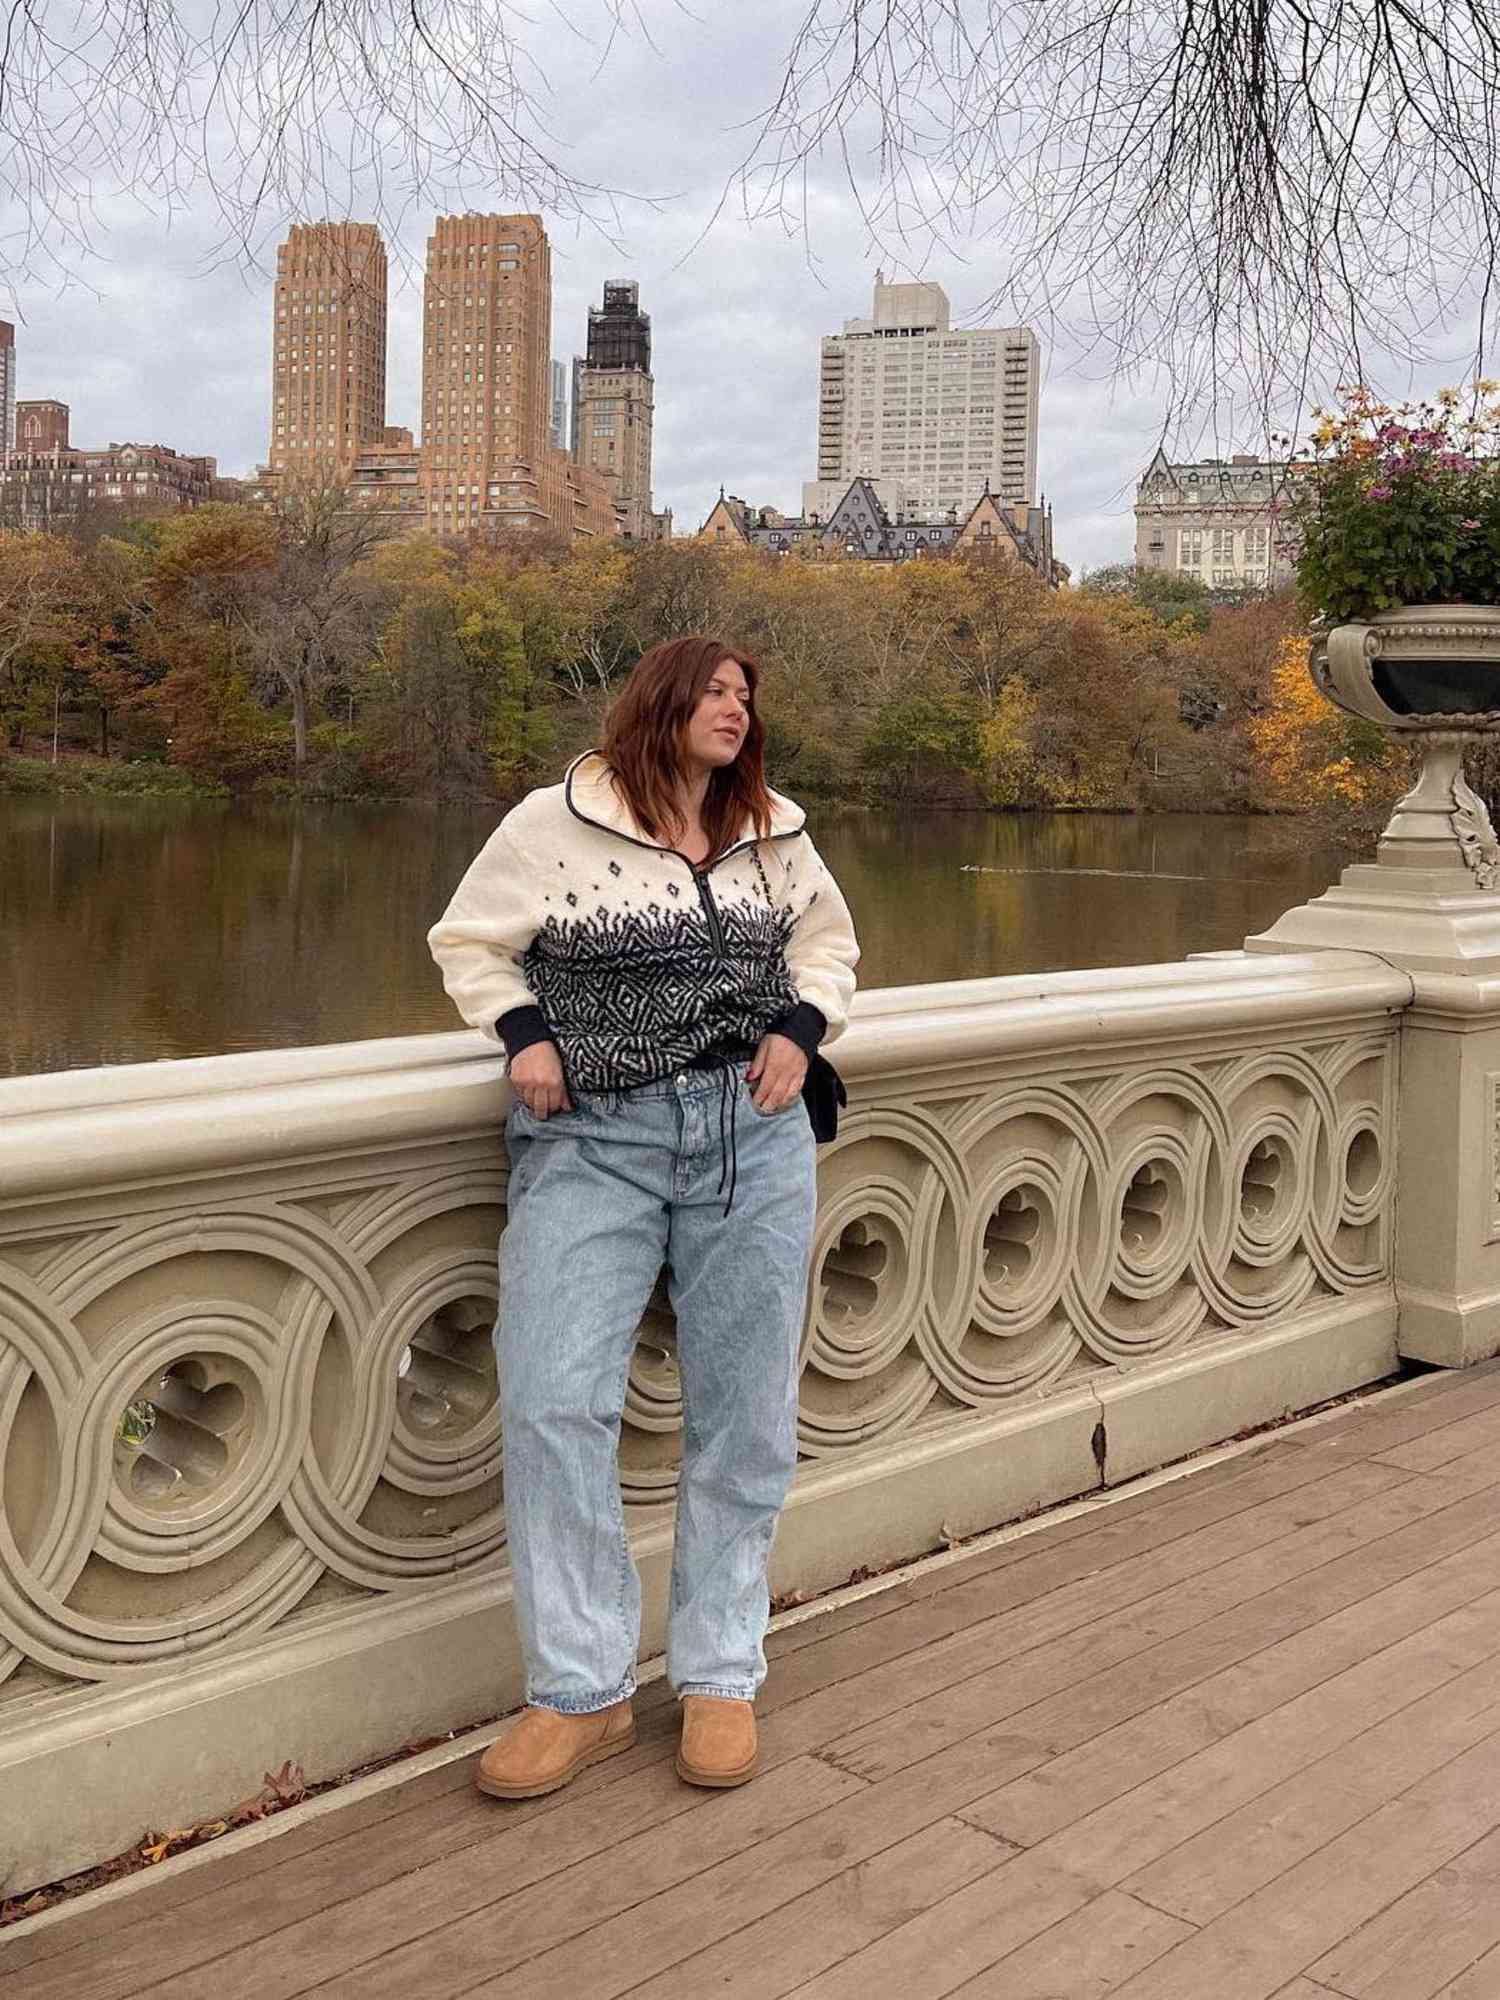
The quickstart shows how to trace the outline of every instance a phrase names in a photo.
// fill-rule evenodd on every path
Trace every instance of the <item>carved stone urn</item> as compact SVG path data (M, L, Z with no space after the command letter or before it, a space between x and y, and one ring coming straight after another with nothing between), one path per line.
M1352 866L1326 894L1285 914L1269 932L1245 942L1248 950L1293 950L1319 946L1370 950L1409 970L1500 972L1500 845L1485 805L1464 779L1464 746L1500 730L1500 607L1437 605L1404 607L1318 634L1311 645L1310 669L1314 682L1338 707L1413 741L1423 757L1417 782L1398 804L1379 842L1376 863Z

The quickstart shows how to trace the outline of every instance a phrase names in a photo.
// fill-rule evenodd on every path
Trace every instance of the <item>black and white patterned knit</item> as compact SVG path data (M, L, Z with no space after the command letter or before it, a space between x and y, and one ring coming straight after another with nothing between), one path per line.
M449 992L466 1021L505 1043L509 1056L545 1037L557 1042L570 1087L587 1092L625 1089L674 1073L702 1056L751 1051L768 1029L789 1035L809 1054L843 1031L853 990L858 949L845 901L807 835L800 808L776 794L769 838L742 838L706 870L642 834L596 752L573 764L563 784L535 791L506 817L469 869L428 940Z

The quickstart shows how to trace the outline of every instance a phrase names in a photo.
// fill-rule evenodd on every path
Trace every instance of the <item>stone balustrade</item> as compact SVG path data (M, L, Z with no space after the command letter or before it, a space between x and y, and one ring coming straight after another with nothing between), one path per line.
M520 1690L507 1587L501 1456L490 1334L506 1194L503 1066L479 1036L454 1034L42 1076L0 1084L0 1885L25 1887L256 1789L262 1771L292 1756L313 1776L509 1705ZM1394 1212L1398 1047L1412 980L1363 952L1326 951L873 991L835 1052L852 1097L837 1142L821 1152L819 1228L804 1340L801 1473L777 1543L776 1587L810 1590L1142 1470L1389 1373L1397 1357ZM621 1473L646 1590L646 1649L660 1641L681 1409L672 1314L661 1292L643 1321L622 1436Z

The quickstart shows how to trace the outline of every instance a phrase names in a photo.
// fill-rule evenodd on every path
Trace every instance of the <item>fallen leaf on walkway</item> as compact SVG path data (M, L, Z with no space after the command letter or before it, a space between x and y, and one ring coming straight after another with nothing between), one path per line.
M283 1805L295 1803L304 1796L307 1788L303 1768L288 1759L276 1773L264 1773L264 1784L276 1803Z
M164 1859L171 1850L192 1838L192 1829L177 1829L164 1834L149 1834L139 1850L146 1865L154 1865Z

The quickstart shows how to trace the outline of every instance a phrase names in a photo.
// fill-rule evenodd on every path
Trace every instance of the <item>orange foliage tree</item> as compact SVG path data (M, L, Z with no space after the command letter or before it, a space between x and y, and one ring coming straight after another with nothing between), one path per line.
M1274 808L1309 813L1354 830L1381 821L1410 778L1409 752L1374 724L1349 715L1335 706L1315 687L1308 670L1307 639L1289 636L1280 641L1273 666L1269 704L1249 721L1249 736L1266 803Z

